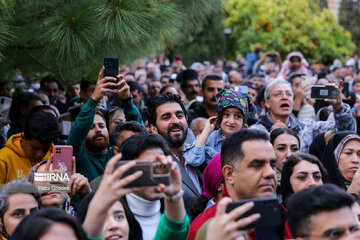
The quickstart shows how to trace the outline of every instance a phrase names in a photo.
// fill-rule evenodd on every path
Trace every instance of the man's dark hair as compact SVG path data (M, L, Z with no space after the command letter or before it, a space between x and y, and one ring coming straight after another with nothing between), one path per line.
M133 72L127 72L124 76L124 77L130 75L134 77L135 79L135 73Z
M150 99L147 106L148 106L148 110L147 117L149 125L151 124L155 126L156 126L156 120L157 116L156 109L161 105L168 103L178 103L181 107L185 115L185 117L187 117L185 108L181 99L179 95L167 93L165 92L154 98Z
M138 90L139 93L142 92L142 88L140 84L138 82L130 81L125 82L128 84L131 92L136 91L134 90Z
M44 208L37 212L29 215L24 218L20 223L12 235L11 239L20 240L41 239L42 235L43 237L55 223L60 223L65 225L73 230L76 237L76 239L83 240L87 239L85 231L83 230L79 221L75 217L68 214L64 211L58 208L52 207Z
M171 153L169 148L164 138L157 134L138 134L132 136L124 141L120 147L118 152L122 153L122 160L133 160L137 158L145 151L149 149L159 148L163 151L165 155L170 155Z
M55 117L59 117L57 112L56 112L54 108L53 108L49 105L37 105L39 106L34 106L31 111L30 110L29 116L33 113L39 111L49 112L53 114Z
M44 90L44 87L46 83L56 83L60 91L61 87L62 88L58 81L57 82L56 78L50 75L48 75L41 79L40 84L40 89L43 90Z
M354 201L351 195L344 190L332 184L326 184L322 186L316 186L305 189L295 194L290 198L288 203L287 208L288 219L291 231L293 234L294 238L301 237L307 237L311 229L311 223L310 219L312 215L315 215L322 212L335 211L345 207L351 208Z
M89 88L92 84L93 85L97 83L94 83L90 81L89 81L87 76L85 76L81 78L80 85L80 91L82 92L86 92Z
M247 141L256 140L269 141L269 137L267 133L263 131L255 129L241 129L241 130L234 133L228 136L224 141L221 148L221 167L224 167L226 165L235 166L235 163L239 161L244 158L244 152L242 148L243 143Z
M253 89L257 91L257 89L253 83L249 81L247 82L245 82L240 85L244 86L248 86L246 87Z
M53 142L56 138L58 134L59 130L59 125L57 121L57 119L52 113L48 112L40 111L36 111L29 115L24 127L24 137L27 139L33 139L37 140L42 143L46 143Z
M223 79L219 74L211 73L212 74L208 74L203 77L201 85L201 87L204 91L206 83L208 80L223 81Z
M145 127L141 124L135 121L128 121L130 122L125 122L117 124L113 129L111 136L111 138L112 144L117 145L118 141L119 143L120 136L122 131L129 131L141 134L148 134L148 133Z
M18 122L19 115L20 117L21 115L21 109L24 108L29 108L31 101L41 101L41 98L39 94L31 92L22 92L18 97L14 97L13 100L9 115L11 121L14 122Z
M177 75L176 81L180 83L180 86L183 91L186 87L187 83L187 81L193 80L195 80L199 81L198 78L198 74L195 70L191 69L187 69L181 72Z

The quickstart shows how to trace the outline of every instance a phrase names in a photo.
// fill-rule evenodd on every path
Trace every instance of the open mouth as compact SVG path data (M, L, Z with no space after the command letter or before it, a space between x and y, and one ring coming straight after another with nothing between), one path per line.
M290 109L290 105L288 103L284 103L280 105L280 107L281 109L286 111Z
M124 238L120 235L113 235L111 236L106 238L106 240L114 240L120 239Z

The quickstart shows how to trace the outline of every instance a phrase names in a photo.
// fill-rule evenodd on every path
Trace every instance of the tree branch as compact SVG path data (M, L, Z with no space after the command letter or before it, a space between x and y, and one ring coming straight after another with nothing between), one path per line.
M53 72L55 71L49 68L38 60L36 57L25 48L18 48L22 50L32 58L40 65L48 71Z

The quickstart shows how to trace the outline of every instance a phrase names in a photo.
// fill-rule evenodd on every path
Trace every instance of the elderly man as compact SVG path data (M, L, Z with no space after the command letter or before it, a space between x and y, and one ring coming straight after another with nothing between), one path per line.
M352 115L350 106L342 102L340 87L338 91L338 99L329 101L333 108L335 118L335 122L329 121L315 121L311 119L297 119L292 113L294 103L292 90L290 85L287 81L278 79L272 82L266 87L265 94L265 104L269 111L258 120L260 121L250 127L270 132L273 129L279 127L287 127L295 131L299 136L301 143L301 152L308 152L310 144L312 143L314 137L321 133L331 130L342 131L346 130L353 131L355 130L355 124Z

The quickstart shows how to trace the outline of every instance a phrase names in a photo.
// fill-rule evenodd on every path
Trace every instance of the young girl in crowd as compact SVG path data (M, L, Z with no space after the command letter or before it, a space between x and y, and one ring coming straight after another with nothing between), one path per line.
M197 139L193 147L183 154L188 164L197 167L204 163L208 164L215 155L220 152L223 140L229 135L242 129L245 125L248 118L254 116L256 113L256 108L246 93L242 93L232 90L221 90L216 96L217 103L216 110L217 116L210 117L207 122L204 129ZM216 126L220 126L220 129L215 130Z

